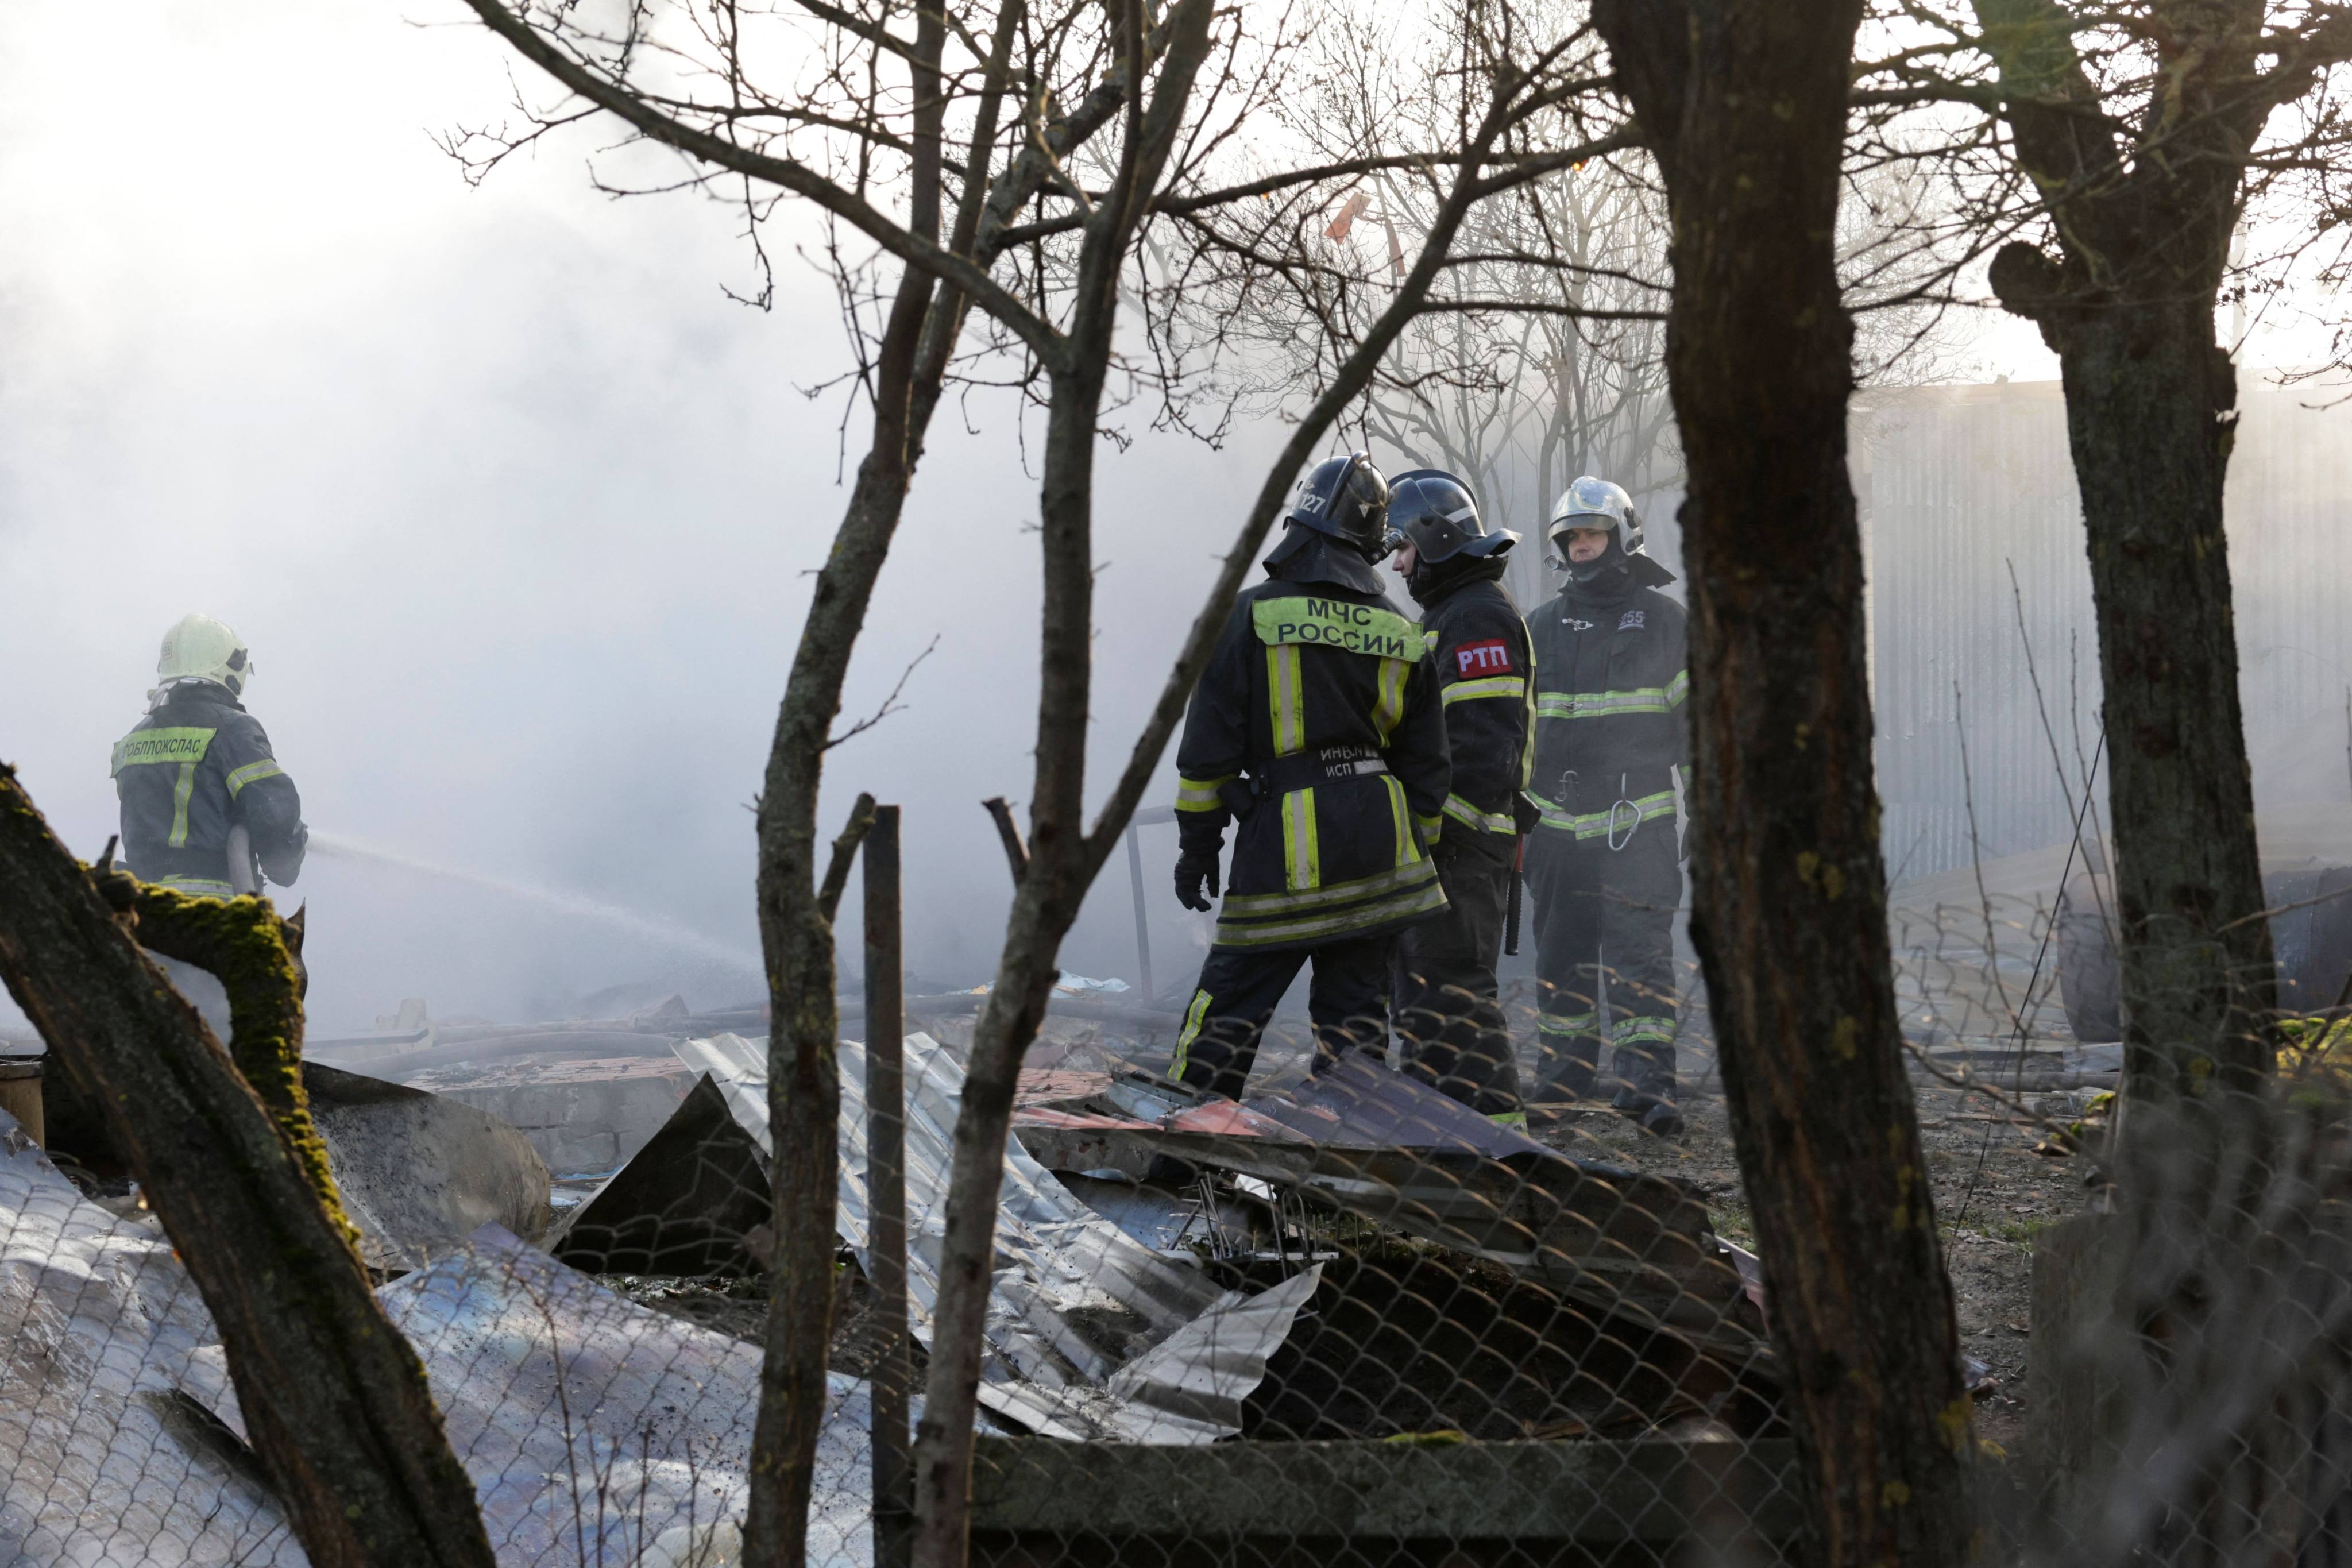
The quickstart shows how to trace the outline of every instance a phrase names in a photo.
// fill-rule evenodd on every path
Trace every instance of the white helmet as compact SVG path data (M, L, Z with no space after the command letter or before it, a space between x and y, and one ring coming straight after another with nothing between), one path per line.
M182 680L199 679L215 682L226 688L233 696L239 696L253 669L247 648L235 630L220 621L200 614L189 614L167 631L163 639L157 669L160 681L166 687Z
M1574 480L1554 504L1546 535L1557 544L1563 531L1582 528L1606 528L1612 531L1620 550L1628 556L1643 552L1644 536L1643 526L1627 492L1618 484L1586 475Z

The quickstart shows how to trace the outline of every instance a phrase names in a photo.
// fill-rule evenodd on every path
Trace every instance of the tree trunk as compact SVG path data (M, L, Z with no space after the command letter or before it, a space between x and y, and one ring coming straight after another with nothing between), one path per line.
M313 1185L304 1161L192 1008L142 955L90 878L57 840L7 768L0 767L0 975L79 1089L107 1110L130 1165L214 1317L254 1447L311 1562L324 1568L431 1564L488 1568L493 1563L470 1481L451 1451L416 1355L383 1317L354 1251Z
M1971 1418L1894 1002L1865 663L1862 554L1846 452L1851 337L1832 252L1855 0L1801 7L1763 0L1602 1L1594 16L1664 172L1675 226L1667 369L1689 477L1682 520L1691 605L1694 936L1704 967L1730 1119L1772 1299L1772 1338L1794 1415L1813 1563L1825 1568L1900 1563L1910 1568L1969 1560Z
M760 813L761 929L772 977L772 1124L775 1130L779 1258L755 1461L746 1562L762 1568L796 1568L802 1558L830 1321L838 1096L832 920L817 908L814 876L815 815L824 747L862 617L888 549L968 312L970 298L908 269L877 357L875 437L811 606L780 715ZM986 160L1025 8L1010 3L999 11L988 80L976 118L950 247L987 269L1002 251L1003 228L1072 152L1097 133L1126 104L1129 80L1165 48L1168 24L1139 42L1139 48L989 184ZM968 1467L971 1412L967 1400L962 1440ZM940 23L940 12L919 16L921 29ZM1034 1037L1034 1017L1019 1040Z
M840 1102L833 909L815 886L815 816L824 763L851 653L902 510L920 438L909 423L926 328L938 289L911 266L903 271L876 358L873 437L829 560L820 572L775 729L759 815L758 910L771 986L770 1095L775 1245L761 1405L755 1426L744 1557L753 1568L799 1568L803 1562L817 1442L824 1416L834 1287ZM943 100L939 69L946 34L943 10L919 6L908 77L913 101L908 232L928 242L939 237Z
M2111 1244L2125 1248L2110 1331L2147 1353L2126 1359L2117 1424L2239 1422L2217 1455L2177 1486L2171 1526L2149 1536L2164 1561L2179 1564L2241 1561L2269 1516L2246 1500L2273 1491L2311 1438L2259 1399L2234 1417L2242 1377L2199 1390L2211 1403L2191 1415L2150 1373L2159 1363L2184 1370L2230 1364L2254 1313L2215 1315L2211 1303L2271 1270L2258 1264L2287 1182L2271 1165L2276 1132L2263 1092L2271 1074L2275 978L2243 736L2222 495L2236 414L2234 369L2214 339L2213 309L2229 229L2227 203L2210 195L2182 203L2168 264L2120 268L2147 286L2111 290L2083 287L2085 269L2013 244L1997 257L1991 279L2006 307L2034 320L2061 360L2071 449L2083 503L2099 636L2124 1010L2126 1107L2113 1163L2126 1222Z
M767 1568L796 1568L803 1560L817 1434L824 1417L833 1296L838 1162L837 1001L832 920L817 901L815 816L824 753L851 649L900 513L908 479L903 419L877 418L877 440L859 468L854 497L818 584L779 718L759 812L759 905L763 952L770 973L772 1172L776 1248L746 1532L746 1563ZM897 409L904 416L907 381L897 375ZM902 284L902 298L919 285L911 274ZM894 380L886 371L877 404Z
M955 1131L925 1411L916 1432L914 1563L919 1568L963 1568L971 1447L1003 1157L1021 1060L1038 1030L1057 973L1057 952L1089 883L1082 797L1091 672L1091 490L1096 428L1110 346L1105 331L1097 351L1053 382L1041 492L1045 584L1036 780L1028 863L1019 883L994 983L975 1026Z
M2200 298L2117 300L2070 321L2058 336L2071 448L2083 502L2099 637L2125 1009L2126 1095L2141 1101L2200 1100L2211 1089L2253 1091L2270 1076L2269 1026L2275 981L2243 735L2222 489L2236 417L2234 369L2214 340L2210 290Z

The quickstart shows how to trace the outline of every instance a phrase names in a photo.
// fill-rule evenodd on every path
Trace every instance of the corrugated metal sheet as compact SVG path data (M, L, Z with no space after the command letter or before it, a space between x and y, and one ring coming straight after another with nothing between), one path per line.
M2070 826L2068 801L2095 747L2099 684L2090 580L2058 384L2001 384L1871 394L1857 405L1853 460L1871 566L1878 769L1889 873L1899 879L1968 865L1973 847L1988 858L2064 841ZM2344 439L2352 414L2317 409L2297 392L2249 388L2227 493L2243 698L2259 788L2272 800L2345 796L2346 689L2352 685L2352 624L2332 603L2345 577L2352 494ZM2032 691L2037 671L2058 743L2056 760Z

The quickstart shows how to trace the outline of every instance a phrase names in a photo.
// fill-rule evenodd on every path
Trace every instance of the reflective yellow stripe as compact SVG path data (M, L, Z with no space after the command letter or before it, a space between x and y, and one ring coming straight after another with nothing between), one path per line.
M262 759L235 770L226 775L226 784L230 797L235 798L246 785L265 778L283 775L283 771L274 759Z
M1444 826L1444 817L1442 814L1437 816L1415 816L1413 820L1422 836L1424 845L1437 842L1442 835Z
M1442 706L1450 706L1458 701L1488 698L1524 698L1527 681L1521 676L1487 678L1475 680L1459 681L1445 688L1441 698Z
M189 833L188 813L197 766L194 762L181 763L174 791L173 825L167 842L173 847L185 847Z
M1267 649L1269 689L1274 750L1277 756L1294 754L1305 745L1299 653L1296 645L1279 645Z
M1533 650L1531 646L1528 651L1529 672L1525 697L1524 723L1520 773L1518 786L1523 792L1532 781L1536 748L1534 742L1538 715L1537 673Z
M1669 1017L1635 1016L1613 1024L1610 1032L1612 1043L1622 1045L1645 1041L1668 1042L1674 1038L1675 1020Z
M1278 922L1234 923L1221 919L1216 944L1226 947L1244 947L1337 937L1402 918L1444 909L1446 901L1433 865L1425 860L1413 868L1421 874L1416 883L1378 900L1337 911Z
M1294 890L1313 889L1319 886L1319 847L1318 844L1314 789L1310 788L1286 793L1283 798L1283 819L1286 887Z
M1687 669L1678 672L1669 683L1666 689L1668 704L1672 707L1679 707L1686 700L1690 687L1690 680Z
M1571 1015L1549 1013L1538 1010L1536 1026L1540 1033L1573 1036L1595 1032L1598 1013L1591 1011Z
M1483 831L1502 834L1513 833L1516 828L1516 820L1510 814L1485 814L1457 795L1450 795L1444 807L1444 815L1474 828Z
M1217 793L1219 786L1236 778L1236 773L1208 780L1196 780L1179 774L1175 809L1179 811L1207 812L1221 809L1223 804Z
M1490 1114L1487 1119L1492 1124L1511 1129L1524 1129L1528 1124L1528 1117L1524 1111Z
M1405 660L1388 658L1381 661L1376 705L1372 717L1381 747L1388 746L1392 732L1402 717L1411 667Z
M1386 786L1391 811L1395 849L1395 865L1403 866L1423 858L1420 842L1412 826L1402 787L1392 775L1384 775L1382 781Z
M1603 837L1611 831L1611 813L1607 811L1577 815L1569 814L1554 803L1530 791L1528 797L1540 808L1542 827L1570 833L1581 839ZM1619 832L1634 824L1674 814L1674 795L1671 789L1637 798L1630 803L1634 809L1630 817L1622 808L1617 812L1616 827Z
M1621 690L1573 693L1545 692L1538 700L1538 717L1548 719L1590 719L1637 713L1664 713L1669 710L1669 689L1664 686Z
M155 728L135 731L117 742L112 750L111 774L118 774L127 766L148 764L201 763L217 731L214 728L185 726Z
M1167 1074L1171 1080L1181 1081L1189 1056L1189 1047L1201 1032L1206 1011L1212 1004L1212 995L1204 990L1197 989L1189 1008Z
M1228 920L1313 910L1368 898L1426 881L1434 870L1424 863L1402 866L1369 877L1311 890L1293 893L1244 895L1227 893L1221 907L1221 917Z

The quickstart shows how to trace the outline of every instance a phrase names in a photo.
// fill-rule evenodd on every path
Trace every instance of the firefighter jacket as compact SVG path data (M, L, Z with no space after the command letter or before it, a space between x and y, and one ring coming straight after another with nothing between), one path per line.
M1540 827L1585 839L1622 840L1644 820L1675 816L1674 771L1687 763L1685 704L1688 691L1685 611L1652 584L1673 578L1646 557L1635 557L1633 568L1650 582L1620 573L1590 585L1570 584L1529 619L1537 668L1536 742L1529 795L1541 811Z
M1444 806L1448 834L1460 834L1505 856L1517 833L1513 800L1530 782L1536 693L1532 645L1527 624L1500 580L1506 563L1498 557L1469 563L1469 570L1424 587L1416 576L1412 585L1423 606L1423 641L1436 666L1453 769L1451 788Z
M166 689L150 712L113 748L112 771L120 800L124 863L140 879L211 896L226 896L228 834L233 826L246 826L255 853L273 881L290 886L299 872L307 839L297 786L278 763L263 728L222 685L192 679Z
M1420 628L1379 593L1323 582L1270 580L1241 594L1192 699L1178 753L1178 824L1185 855L1217 855L1228 818L1239 816L1235 847L1218 921L1216 946L1257 951L1305 948L1387 932L1444 910L1446 901L1425 846L1438 836L1451 776L1438 681Z

